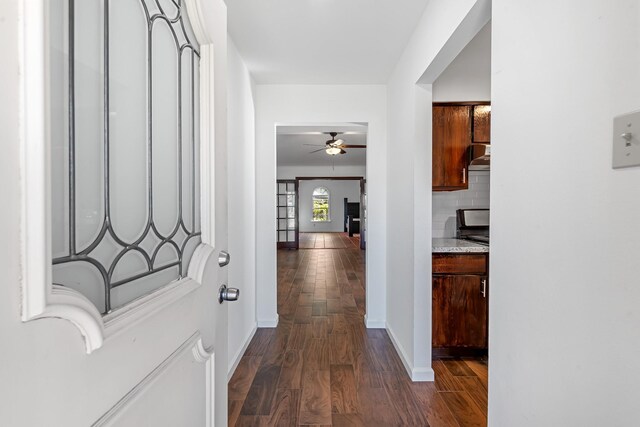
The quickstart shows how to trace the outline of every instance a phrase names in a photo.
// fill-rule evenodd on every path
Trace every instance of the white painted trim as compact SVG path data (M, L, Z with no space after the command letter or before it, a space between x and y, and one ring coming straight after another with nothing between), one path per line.
M28 320L43 318L61 318L69 321L78 328L84 341L87 353L102 346L105 336L105 328L101 314L96 308L93 303L76 290L52 284L50 293L47 299L47 304L42 312Z
M276 317L271 319L258 319L257 322L257 327L260 328L273 328L277 327L279 320L279 315L276 314Z
M367 315L365 313L364 318L364 323L366 327L366 328L373 329L384 329L388 326L387 325L385 320L379 320L369 319Z
M206 427L214 427L215 421L215 356L213 348L205 348L201 338L198 333L198 340L192 348L194 359L199 362L206 364L206 421L205 423Z
M255 334L257 330L257 324L255 323L245 339L243 344L239 350L236 353L231 360L232 361L229 365L227 382L229 381L233 375L241 359Z
M435 374L432 368L428 368L412 368L411 378L413 382L435 382Z
M189 278L194 280L199 283L202 283L204 275L204 271L209 260L214 252L214 248L207 244L200 244L195 250L190 261L187 274Z
M176 350L132 389L108 411L93 424L93 427L97 427L114 425L117 421L119 414L135 404L139 397L157 381L180 357L191 351L194 359L198 362L206 364L207 378L206 384L207 390L207 426L213 426L212 420L214 420L213 413L215 401L213 397L214 388L213 365L214 356L213 351L204 347L201 337L199 332L196 332Z
M48 217L44 214L49 212L46 187L49 160L45 114L46 97L45 78L47 71L45 67L46 62L44 0L36 1L22 0L22 15L18 17L22 24L20 41L22 55L20 73L21 98L20 109L20 167L22 183L21 194L21 268L23 288L22 297L22 320L25 321L37 318L45 313L48 297L52 290L50 260L51 262ZM35 282L38 286L24 286Z
M143 320L198 288L202 280L205 266L214 250L214 218L215 206L213 174L211 169L214 164L213 77L213 46L207 33L200 0L187 0L187 12L201 47L200 73L201 173L201 204L202 242L196 250L189 267L188 278L170 284L136 300L103 317L92 303L77 291L52 284L51 226L50 191L48 184L50 172L49 137L47 114L48 88L46 82L49 70L47 65L46 0L21 0L21 13L18 18L21 26L20 42L22 55L20 63L20 171L22 180L21 191L21 276L22 296L21 317L23 322L45 318L56 318L68 320L78 328L85 343L86 352L90 353L101 347L106 339Z
M387 323L386 329L391 340L404 366L412 381L417 382L434 381L434 371L430 366L426 367L414 367L407 356L405 350L400 344L390 326Z
M215 165L215 149L214 108L214 51L212 43L200 46L200 121L201 125L200 130L201 147L200 158L201 189L200 193L201 201L201 220L202 242L215 248L215 175L212 170L212 165Z
M213 41L210 33L206 29L207 27L202 8L202 0L186 0L185 4L188 17L195 35L200 45L211 45Z
M106 341L114 337L131 326L148 318L188 294L200 287L200 283L190 278L186 278L169 284L135 300L122 307L111 312L103 317L104 325L104 336Z

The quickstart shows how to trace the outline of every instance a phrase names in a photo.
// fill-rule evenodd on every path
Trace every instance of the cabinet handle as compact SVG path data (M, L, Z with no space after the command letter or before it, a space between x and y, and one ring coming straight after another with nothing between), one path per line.
M487 281L486 279L482 279L481 284L482 282L482 290L481 292L483 297L486 298L486 289Z
M465 184L466 184L466 168L463 168L462 173L462 183Z

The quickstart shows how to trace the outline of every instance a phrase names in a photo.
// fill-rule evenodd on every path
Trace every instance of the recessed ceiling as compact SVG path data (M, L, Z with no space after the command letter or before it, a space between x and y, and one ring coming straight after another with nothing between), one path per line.
M426 5L428 0L229 0L228 4L228 31L257 84L382 84L386 83Z
M366 166L366 148L345 148L346 154L330 156L323 150L312 153L310 152L321 149L325 146L325 142L332 137L324 132L345 132L337 137L344 140L346 144L359 144L366 145L367 138L366 125L348 125L314 126L310 125L300 126L277 126L277 166L286 166Z

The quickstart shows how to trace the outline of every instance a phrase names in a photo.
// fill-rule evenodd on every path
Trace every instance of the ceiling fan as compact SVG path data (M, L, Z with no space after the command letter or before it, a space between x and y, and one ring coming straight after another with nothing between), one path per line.
M336 139L336 136L340 133L336 132L328 132L332 139L326 141L324 146L322 148L315 150L309 153L314 153L319 152L324 150L328 155L334 156L340 154L346 154L345 148L366 148L366 145L357 144L351 145L345 144L345 141L341 139ZM306 144L304 145L318 146L318 144Z

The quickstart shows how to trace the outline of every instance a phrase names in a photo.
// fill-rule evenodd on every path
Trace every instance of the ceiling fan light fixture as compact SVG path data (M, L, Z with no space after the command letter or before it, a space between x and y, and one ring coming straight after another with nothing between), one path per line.
M326 149L326 153L330 155L334 155L341 154L341 152L345 150L343 150L337 147L330 147Z

